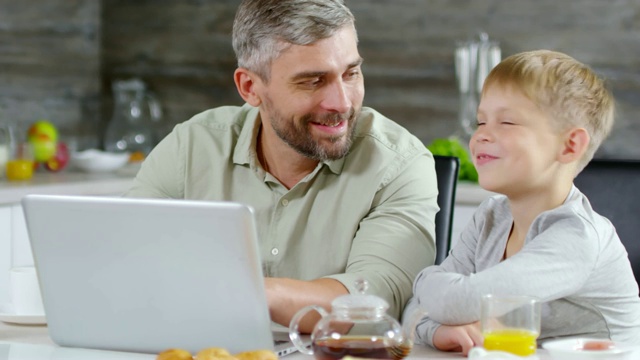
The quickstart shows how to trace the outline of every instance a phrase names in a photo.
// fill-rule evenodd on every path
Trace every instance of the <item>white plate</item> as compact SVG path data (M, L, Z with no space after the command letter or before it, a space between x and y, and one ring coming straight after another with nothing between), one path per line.
M572 338L574 339L551 340L543 343L542 347L547 350L553 359L571 360L610 359L630 359L630 355L640 350L640 346L636 345L626 344L614 342L611 348L606 350L582 350L585 344L592 341L606 341L608 340L589 338Z
M0 304L0 321L7 323L26 325L46 325L46 319L45 315L19 315L15 314L11 305L7 304Z

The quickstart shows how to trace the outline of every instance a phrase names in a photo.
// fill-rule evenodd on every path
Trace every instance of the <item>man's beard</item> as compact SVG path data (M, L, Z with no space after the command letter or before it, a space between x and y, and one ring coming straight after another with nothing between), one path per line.
M351 147L355 133L354 129L359 112L352 107L346 114L328 114L324 115L306 114L297 121L295 120L288 122L282 114L273 107L270 99L265 99L265 104L270 115L271 125L278 137L295 150L302 155L311 159L319 161L327 161L340 159L347 155ZM338 136L323 138L321 142L314 138L309 130L309 123L312 122L323 124L332 124L347 120L347 134Z

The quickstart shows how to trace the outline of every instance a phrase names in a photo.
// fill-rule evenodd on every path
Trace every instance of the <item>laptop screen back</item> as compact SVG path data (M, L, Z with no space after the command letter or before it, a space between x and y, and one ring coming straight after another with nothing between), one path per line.
M274 349L257 246L255 223L250 207L234 203L173 200L67 196L28 195L22 200L34 259L38 272L50 335L57 345L152 353L176 347L196 352L206 347L223 347L232 352L260 349Z

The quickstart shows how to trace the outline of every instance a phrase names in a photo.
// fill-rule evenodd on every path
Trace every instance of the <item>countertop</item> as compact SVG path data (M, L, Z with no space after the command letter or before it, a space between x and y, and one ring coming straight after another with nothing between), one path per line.
M24 181L9 181L5 178L0 179L0 205L5 205L19 203L23 195L32 194L67 195L115 195L123 193L132 185L133 179L140 165L132 164L113 172L103 173L88 173L77 171L71 169L62 171L57 173L48 172L41 169L35 173L32 179Z
M84 173L70 169L57 173L48 172L44 170L37 171L31 180L14 182L4 179L0 179L0 205L18 204L23 196L29 194L74 195L112 195L121 194L129 188L140 165L133 164L114 172L104 173ZM456 205L476 206L485 199L494 194L479 187L477 183L463 182L458 182L456 194Z

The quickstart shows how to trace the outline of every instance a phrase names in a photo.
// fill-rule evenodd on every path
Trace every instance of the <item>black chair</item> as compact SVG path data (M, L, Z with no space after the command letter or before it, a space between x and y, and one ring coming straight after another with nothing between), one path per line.
M627 251L637 282L640 278L640 161L628 160L594 159L587 166L575 179L574 183L579 190L587 196L594 210L598 213L606 217L613 223L619 236Z
M439 195L438 193L437 202L440 209L435 218L436 244L436 255L435 264L438 265L445 259L449 251L455 201L457 181L460 163L459 158L451 156L444 156L434 155Z

